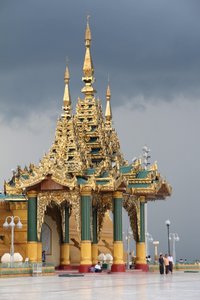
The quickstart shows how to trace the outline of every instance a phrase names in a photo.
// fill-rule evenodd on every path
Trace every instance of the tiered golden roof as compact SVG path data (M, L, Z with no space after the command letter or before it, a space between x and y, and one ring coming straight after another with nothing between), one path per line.
M162 178L158 172L156 167L152 167L146 172L138 159L134 164L129 165L125 162L120 149L120 145L118 137L112 123L111 93L109 84L106 93L106 105L105 116L103 115L101 101L94 96L96 92L93 86L94 80L94 68L91 53L91 32L88 19L85 35L85 55L83 67L83 75L82 79L84 86L81 91L84 95L83 98L78 98L75 115L72 114L70 87L69 88L70 77L68 65L66 68L64 79L65 84L64 91L62 112L57 124L55 138L52 146L47 154L43 157L38 166L31 164L29 168L22 169L18 168L13 177L9 182L5 183L5 192L10 195L15 194L21 194L26 189L36 185L49 177L55 182L71 190L84 185L90 186L95 191L113 191L121 187L133 195L145 195L147 200L154 200L160 198L164 198L171 194L171 187Z

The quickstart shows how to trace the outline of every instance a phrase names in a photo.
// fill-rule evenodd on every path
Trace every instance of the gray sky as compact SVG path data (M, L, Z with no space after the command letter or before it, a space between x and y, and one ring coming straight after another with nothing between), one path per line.
M200 2L196 0L139 0L82 1L20 0L16 1L1 0L0 5L0 134L1 138L0 179L3 187L3 180L10 178L12 168L32 162L36 163L49 148L53 140L57 118L61 110L64 84L63 79L67 57L68 56L71 76L70 85L74 108L82 86L81 82L84 53L84 36L87 14L91 15L90 23L92 32L92 52L96 81L95 85L104 107L108 73L110 78L114 124L120 138L124 155L129 160L141 154L143 145L147 144L151 149L152 162L157 160L161 174L166 177L173 187L173 196L165 201L159 201L148 204L148 230L160 244L159 251L167 252L167 233L165 222L169 217L171 221L170 231L179 233L180 240L176 245L177 258L200 259L200 243L198 239L200 224L199 212L200 208L198 192L200 143L197 134L200 123L199 117L200 111Z

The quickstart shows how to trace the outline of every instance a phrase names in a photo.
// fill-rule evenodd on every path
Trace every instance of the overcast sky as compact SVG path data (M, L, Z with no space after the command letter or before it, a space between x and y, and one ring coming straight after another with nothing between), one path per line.
M200 122L200 22L199 14L200 8L200 0L103 0L99 1L29 0L0 0L0 133L1 139L0 176L1 188L4 180L11 177L11 169L19 165L23 166L32 162L37 163L53 142L56 122L61 110L64 85L63 77L68 56L71 77L70 85L74 108L83 85L81 81L84 52L84 36L86 21L86 15L90 14L90 24L92 32L92 54L95 70L97 95L102 99L102 103L105 108L105 93L109 74L112 97L112 104L114 123L121 141L121 145L125 158L130 161L133 157L141 155L143 145L147 144L151 151L151 162L158 161L159 171L173 187L173 195L165 201L152 202L148 206L148 231L152 234L154 239L160 241L159 251L167 252L167 233L165 222L169 218L171 222L170 231L179 233L180 240L176 245L177 258L200 259L199 230L200 226L199 177L199 167L200 143L198 133Z

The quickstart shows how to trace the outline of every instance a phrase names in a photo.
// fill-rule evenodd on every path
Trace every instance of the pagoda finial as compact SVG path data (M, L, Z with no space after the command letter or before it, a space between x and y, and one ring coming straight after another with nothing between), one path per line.
M87 22L85 34L85 46L86 48L84 61L83 66L83 76L82 81L85 82L85 86L81 91L87 95L90 96L94 96L92 95L96 92L94 89L92 85L95 80L93 74L94 76L94 69L91 54L90 50L91 40L91 32L89 24L89 18L90 16L88 14L87 18Z
M63 100L63 108L65 111L65 108L71 105L71 98L69 88L69 83L70 77L68 65L66 67L64 78L65 86Z
M85 45L87 46L88 45L89 47L91 40L91 32L89 24L89 21L90 15L87 15L87 22L85 34Z
M106 98L106 106L105 115L106 121L110 122L112 119L112 112L110 102L111 97L111 93L109 83L107 87Z

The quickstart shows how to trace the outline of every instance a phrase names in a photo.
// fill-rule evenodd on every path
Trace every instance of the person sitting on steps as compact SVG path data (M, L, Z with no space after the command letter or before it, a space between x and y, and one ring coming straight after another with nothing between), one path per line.
M95 266L95 272L102 272L102 270L100 262L98 262Z

